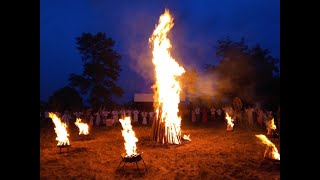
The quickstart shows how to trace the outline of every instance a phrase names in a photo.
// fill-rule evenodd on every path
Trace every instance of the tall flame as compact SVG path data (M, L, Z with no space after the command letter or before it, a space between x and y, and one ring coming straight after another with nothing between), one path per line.
M123 129L122 132L122 136L124 137L125 143L124 142L126 152L126 156L128 157L130 156L137 155L136 148L137 150L136 143L138 140L135 136L135 134L133 130L132 129L131 121L130 117L126 117L123 119L119 119L119 121L121 124Z
M268 157L272 159L280 160L280 154L279 154L277 149L273 143L264 135L260 134L261 135L257 135L255 136L262 140L262 143L267 145L264 155L264 157Z
M70 145L70 143L68 137L69 135L66 129L67 125L60 120L57 115L51 112L50 111L49 116L52 120L55 125L55 128L54 128L57 135L56 139L58 142L57 146Z
M226 111L227 128L227 130L232 130L234 125L233 121L234 121L229 115Z
M154 86L155 96L154 96L156 116L163 122L165 123L165 137L168 137L168 143L173 144L181 144L181 131L180 127L181 123L181 117L178 117L178 111L179 113L178 105L180 101L180 93L181 89L179 83L176 78L180 76L185 72L184 68L177 63L172 57L169 50L172 46L169 39L167 38L167 34L174 25L172 16L170 14L168 9L165 9L165 12L160 16L158 25L157 25L155 30L154 30L151 38L149 38L149 42L153 47L153 64L155 65L155 69L156 81ZM166 142L163 138L162 143Z
M79 129L79 135L84 134L84 135L88 135L89 133L89 131L88 124L84 123L82 123L80 118L77 118L75 124Z

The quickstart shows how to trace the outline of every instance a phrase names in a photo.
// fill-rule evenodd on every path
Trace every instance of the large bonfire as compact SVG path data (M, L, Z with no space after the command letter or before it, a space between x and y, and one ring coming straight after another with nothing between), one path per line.
M66 129L67 125L65 123L61 122L60 118L55 114L51 112L50 111L49 116L52 120L55 125L55 128L54 128L57 135L56 139L58 142L57 146L61 146L70 145L70 143L68 137L69 135Z
M155 75L156 81L153 87L154 91L154 106L156 114L155 119L153 123L153 140L163 143L177 144L181 144L181 131L180 127L181 123L181 117L178 117L178 111L179 113L178 105L180 101L180 93L181 89L177 77L181 76L185 71L183 67L178 64L172 57L169 51L171 47L171 43L167 36L167 34L174 25L172 16L170 14L168 9L165 9L165 11L160 17L158 24L153 32L152 36L149 41L153 48L153 57L152 61L155 67Z
M119 121L121 124L123 129L122 132L122 136L124 137L125 143L124 142L126 153L126 157L129 157L134 156L138 154L137 151L136 142L138 142L138 140L135 136L135 134L133 130L132 129L131 121L130 117L126 117L123 119L119 119Z

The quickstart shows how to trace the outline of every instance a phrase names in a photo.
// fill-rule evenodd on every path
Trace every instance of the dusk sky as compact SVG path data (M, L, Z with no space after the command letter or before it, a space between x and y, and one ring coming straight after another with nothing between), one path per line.
M173 46L171 53L173 57L187 70L194 67L201 70L205 64L214 64L218 63L215 53L215 48L217 41L228 36L233 40L238 41L243 36L250 46L259 43L262 47L270 50L272 56L280 59L280 1L274 0L257 1L253 0L226 0L222 1L208 0L92 0L40 0L40 99L46 101L53 92L69 84L68 78L71 73L81 74L83 65L76 44L75 38L81 36L83 32L89 32L93 34L100 32L104 32L116 42L114 50L122 56L120 65L122 69L118 83L125 91L124 96L116 101L121 102L126 102L133 99L134 93L152 93L150 86L153 84L153 71L151 51L148 40L166 6L174 17L174 25L168 35Z

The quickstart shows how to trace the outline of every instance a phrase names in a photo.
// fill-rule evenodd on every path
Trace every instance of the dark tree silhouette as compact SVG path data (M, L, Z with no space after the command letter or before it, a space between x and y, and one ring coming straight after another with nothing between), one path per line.
M82 109L83 105L82 98L77 91L73 88L69 86L66 86L54 92L53 95L49 97L48 104L50 111L57 111L64 112L65 110L74 111L78 111Z
M112 49L115 44L114 40L106 37L105 33L99 32L95 36L90 33L83 33L81 37L76 38L77 47L80 52L84 68L82 75L71 74L69 78L70 83L74 87L78 87L81 94L84 94L88 96L88 100L91 106L95 109L100 108L103 104L107 106L113 103L112 98L113 95L118 96L122 96L123 92L122 88L117 85L116 82L118 80L121 69L119 63L121 56L117 52Z
M258 102L265 106L277 106L280 102L280 84L279 77L274 74L279 72L277 64L279 60L271 56L269 50L261 48L262 47L258 44L252 48L248 48L243 37L239 42L235 42L228 38L219 41L216 50L216 54L220 61L219 65L213 66L207 65L205 69L207 73L214 74L219 77L219 85L216 90L220 93L219 96L226 97L232 99L237 96L246 102L253 103Z

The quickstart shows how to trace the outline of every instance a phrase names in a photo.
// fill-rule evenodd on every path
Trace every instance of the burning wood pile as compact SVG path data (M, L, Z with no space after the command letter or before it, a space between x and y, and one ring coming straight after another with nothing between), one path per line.
M165 144L167 143L172 144L181 144L181 117L178 117L178 111L179 113L178 105L180 101L180 93L181 89L177 78L182 75L185 71L183 67L179 65L171 55L169 50L172 46L167 36L168 33L174 24L173 19L168 9L165 9L165 12L160 16L158 24L153 32L152 36L149 40L149 42L153 48L153 57L152 61L155 67L155 73L156 81L153 86L154 92L154 104L156 115L152 125L153 133L153 140Z
M270 159L279 160L280 162L280 154L279 154L277 149L275 145L264 135L260 134L261 135L256 135L256 137L258 137L261 141L262 139L262 143L267 145L264 153L264 157Z
M233 131L233 127L234 125L233 121L234 121L229 115L226 111L226 115L227 127L227 131Z
M121 124L123 129L122 132L122 136L123 136L125 141L124 145L125 147L126 153L121 154L122 159L118 167L117 171L118 171L121 164L124 163L122 167L123 169L126 162L132 163L136 163L137 166L140 174L140 171L137 163L142 160L144 164L145 168L145 170L147 170L143 159L142 158L142 153L137 153L136 141L137 143L138 141L138 140L135 135L134 131L132 129L131 121L130 117L126 117L123 119L119 119L119 121Z
M55 125L55 132L57 135L56 140L58 141L57 146L58 147L60 148L60 152L61 152L61 148L68 148L70 145L69 139L68 137L69 135L66 128L68 126L65 123L61 122L60 118L55 114L51 112L50 111L49 116L52 120Z
M79 135L89 135L89 129L88 124L84 123L82 123L80 118L77 118L75 124L79 129Z

